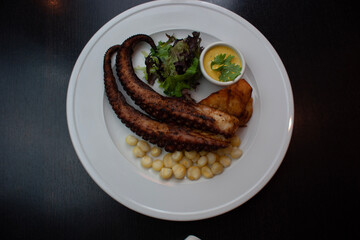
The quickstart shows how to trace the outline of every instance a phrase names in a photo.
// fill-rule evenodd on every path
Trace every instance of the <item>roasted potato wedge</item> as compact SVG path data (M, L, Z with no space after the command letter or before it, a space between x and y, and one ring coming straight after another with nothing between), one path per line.
M240 119L241 125L245 125L251 117L252 113L252 103L253 101L251 97L252 91L252 87L244 79L240 79L238 82L218 91L213 93L206 98L200 101L200 104L204 104L204 105L218 109L232 115L233 115Z
M238 116L238 118L240 122L240 126L242 126L246 125L246 124L250 119L252 115L253 109L253 98L250 98L250 99L246 106L244 111L243 112L239 118Z

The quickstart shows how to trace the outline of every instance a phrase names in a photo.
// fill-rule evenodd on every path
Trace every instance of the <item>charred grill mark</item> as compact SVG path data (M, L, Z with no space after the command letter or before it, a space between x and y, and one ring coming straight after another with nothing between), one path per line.
M211 134L203 133L184 127L171 124L162 123L151 118L143 114L132 107L127 103L124 97L119 90L114 76L112 72L111 63L111 56L122 48L118 45L116 45L107 50L104 59L104 77L105 91L112 108L122 123L129 128L135 133L151 143L156 144L160 147L164 147L166 151L172 152L178 150L192 150L199 151L203 150L210 151L229 146L229 141L224 138Z
M229 137L233 135L239 126L239 119L215 109L211 109L207 107L208 111L204 112L202 110L205 106L197 104L181 99L170 97L165 97L157 93L150 87L138 78L134 71L131 58L134 46L138 43L144 41L150 44L152 48L157 49L151 37L143 34L139 34L125 40L119 49L116 59L116 70L120 81L127 94L147 113L153 117L163 121L177 123L189 127L195 126L203 130L223 135ZM219 126L223 123L216 120L215 116L225 119L230 127L225 130Z

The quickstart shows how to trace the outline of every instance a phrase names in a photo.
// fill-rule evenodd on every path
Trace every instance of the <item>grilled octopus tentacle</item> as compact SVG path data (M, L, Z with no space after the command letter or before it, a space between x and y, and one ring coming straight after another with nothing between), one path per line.
M188 127L200 129L223 135L227 137L234 135L239 126L239 122L237 118L221 111L201 104L194 103L181 99L169 97L165 97L159 94L137 77L137 76L133 69L131 56L132 56L134 46L138 43L144 41L150 44L152 48L157 49L151 37L143 34L139 34L125 40L118 52L116 59L117 74L125 90L135 102L138 105L146 112L153 117L164 121L177 123Z
M178 150L194 150L198 151L203 150L209 151L229 146L229 141L221 136L216 135L189 129L190 128L182 127L172 124L162 123L152 119L149 117L138 111L129 105L122 94L119 90L111 67L111 56L120 49L120 45L115 45L106 52L104 59L104 81L106 94L111 105L116 114L121 121L134 132L145 139L154 144L156 144L160 147L164 147L166 151L172 152Z

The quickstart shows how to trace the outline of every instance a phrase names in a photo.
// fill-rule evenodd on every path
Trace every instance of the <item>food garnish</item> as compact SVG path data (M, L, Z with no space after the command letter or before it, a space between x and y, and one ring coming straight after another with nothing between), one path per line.
M232 81L240 74L241 70L241 66L230 62L235 57L231 55L226 56L226 54L218 54L211 63L211 69L215 71L219 71L220 72L219 81L224 82Z
M193 32L192 36L182 39L178 39L171 35L171 36L167 34L168 40L165 42L159 41L155 51L155 49L151 48L150 53L146 58L145 62L146 66L146 76L148 83L152 85L157 79L160 83L160 86L168 96L179 97L183 96L183 89L195 89L198 84L198 79L201 77L201 73L199 65L199 59L202 49L200 45L201 40L199 32Z

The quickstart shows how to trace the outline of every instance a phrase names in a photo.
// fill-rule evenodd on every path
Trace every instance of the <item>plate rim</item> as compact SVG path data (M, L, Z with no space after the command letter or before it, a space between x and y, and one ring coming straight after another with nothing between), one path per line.
M269 41L265 38L263 34L252 25L245 19L229 10L220 6L211 3L199 1L177 1L166 0L162 1L156 1L144 3L131 8L115 16L100 28L91 38L87 43L81 52L74 66L70 79L68 87L66 103L66 108L68 128L73 145L79 159L83 166L97 185L115 200L135 211L145 215L161 219L183 221L198 220L216 216L227 212L243 204L257 194L271 179L281 164L285 156L291 140L294 123L294 103L291 85L287 72L279 56ZM95 178L94 176L98 176L97 172L83 159L87 159L86 153L83 148L79 138L78 132L75 125L73 99L75 93L77 77L85 59L94 45L99 39L99 37L107 31L122 18L124 18L144 9L164 5L172 5L174 4L204 6L213 10L215 9L221 13L228 15L238 20L240 18L242 23L246 24L247 28L256 33L256 37L260 37L263 43L267 43L265 46L272 55L279 70L284 79L285 89L287 90L289 119L288 133L280 151L278 153L277 159L266 172L257 182L258 183L240 196L224 206L201 213L191 212L180 216L173 213L163 213L155 212L147 207L141 211L125 198L120 202L117 198L107 186L100 177Z

